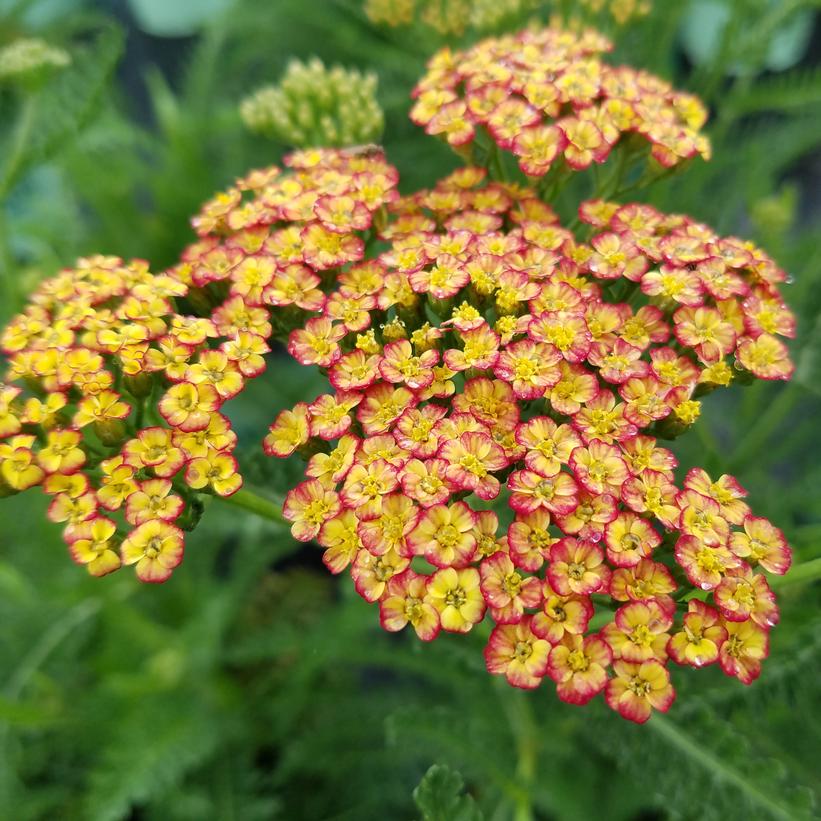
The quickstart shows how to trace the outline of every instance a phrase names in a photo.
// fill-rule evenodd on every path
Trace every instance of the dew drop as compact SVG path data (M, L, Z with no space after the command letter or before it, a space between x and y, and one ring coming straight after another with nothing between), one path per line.
M704 581L700 583L700 585L701 589L706 591L707 590L711 590L713 586L712 584L706 581Z
M693 659L693 663L695 667L700 667L704 666L705 662L704 656L696 655Z

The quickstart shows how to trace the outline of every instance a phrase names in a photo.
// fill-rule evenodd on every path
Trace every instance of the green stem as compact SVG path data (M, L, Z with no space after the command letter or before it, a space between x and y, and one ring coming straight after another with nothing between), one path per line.
M760 790L754 779L727 764L722 758L715 755L675 723L661 714L655 714L647 726L664 738L666 742L710 773L712 777L739 790L773 817L787 821L794 817L791 811Z
M18 119L16 123L9 150L0 181L0 279L2 279L4 306L10 314L18 309L18 293L17 280L12 269L14 262L8 240L8 233L5 217L5 200L14 183L27 149L34 121L37 96L31 93L23 98Z
M799 383L791 382L787 387L780 391L778 395L748 432L729 460L729 471L736 472L751 458L757 455L766 444L770 436L786 415L792 410L796 396L800 389Z
M507 181L502 158L498 147L495 143L491 143L488 153L487 169L490 177L495 181L503 183Z
M538 735L534 732L535 723L528 694L521 692L510 693L510 689L502 679L497 679L496 682L514 741L517 758L515 778L516 788L510 795L515 807L513 821L533 821L532 789L536 774L538 750Z
M101 607L101 601L97 599L87 599L75 606L50 626L22 659L2 690L8 699L16 700L20 696L28 682L52 652L82 623L95 615Z
M29 141L34 121L34 117L38 98L36 94L27 94L22 101L19 116L16 123L13 137L0 184L0 201L4 200L11 188L19 171L22 162L29 147Z
M223 502L233 505L280 524L289 524L282 512L282 503L265 497L250 489L244 487L229 497L220 497Z

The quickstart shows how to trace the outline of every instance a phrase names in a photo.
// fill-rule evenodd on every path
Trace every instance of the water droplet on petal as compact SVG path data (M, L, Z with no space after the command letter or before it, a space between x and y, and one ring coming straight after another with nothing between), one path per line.
M705 590L710 590L712 589L714 585L713 586L710 582L704 581L703 580L700 584L701 589L707 591Z
M700 667L704 666L706 660L701 655L696 655L693 659L693 663L695 667Z

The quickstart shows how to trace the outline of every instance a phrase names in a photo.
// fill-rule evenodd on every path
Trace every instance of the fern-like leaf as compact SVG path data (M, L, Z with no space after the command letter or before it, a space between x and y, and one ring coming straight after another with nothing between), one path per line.
M116 821L127 816L134 805L141 804L165 793L182 779L186 773L209 757L217 744L224 726L213 716L207 716L191 707L199 701L195 696L174 698L167 693L159 693L158 698L142 705L135 704L131 713L118 718L119 723L113 737L109 739L96 768L91 772L83 817L93 821Z
M805 110L807 107L821 104L821 68L801 69L782 74L770 79L762 80L746 89L731 95L725 104L735 116L767 111L780 112Z
M110 76L122 52L124 39L120 30L110 25L100 31L89 45L72 51L72 65L62 71L39 95L34 102L35 107L27 138L22 148L23 153L16 157L11 167L4 169L0 187L7 192L33 164L47 160L79 132L93 116Z

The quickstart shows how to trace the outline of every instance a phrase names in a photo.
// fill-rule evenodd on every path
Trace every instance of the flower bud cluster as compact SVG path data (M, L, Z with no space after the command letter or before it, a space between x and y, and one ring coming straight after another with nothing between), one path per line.
M52 46L40 38L21 38L0 49L0 83L21 83L27 85L38 82L54 71L64 68L72 62L68 52L63 49Z
M410 26L416 21L443 36L462 36L468 28L481 32L493 31L509 21L522 17L544 5L540 0L365 0L363 8L368 19L375 24L395 27ZM592 15L602 16L616 25L623 25L630 21L647 15L652 7L650 0L581 0L569 21L564 21L567 26L574 25L580 15L589 20Z
M624 25L632 20L646 16L652 8L652 0L582 0L581 5L585 11L595 14L605 14L618 25Z
M415 88L411 119L432 135L438 135L465 153L475 143L486 144L514 154L522 171L530 177L542 177L550 171L579 170L604 162L620 141L624 143L621 150L636 158L648 153L656 163L667 169L698 155L709 158L710 142L699 132L706 119L706 109L695 96L673 90L666 81L627 66L613 67L602 62L598 55L611 49L610 41L591 29L575 34L551 28L483 40L465 52L440 51L430 60L427 73Z
M241 102L240 113L248 129L296 147L319 146L346 146L372 142L381 136L384 125L384 116L376 98L377 80L376 75L336 66L329 69L316 57L307 63L291 60L279 85L262 87Z

